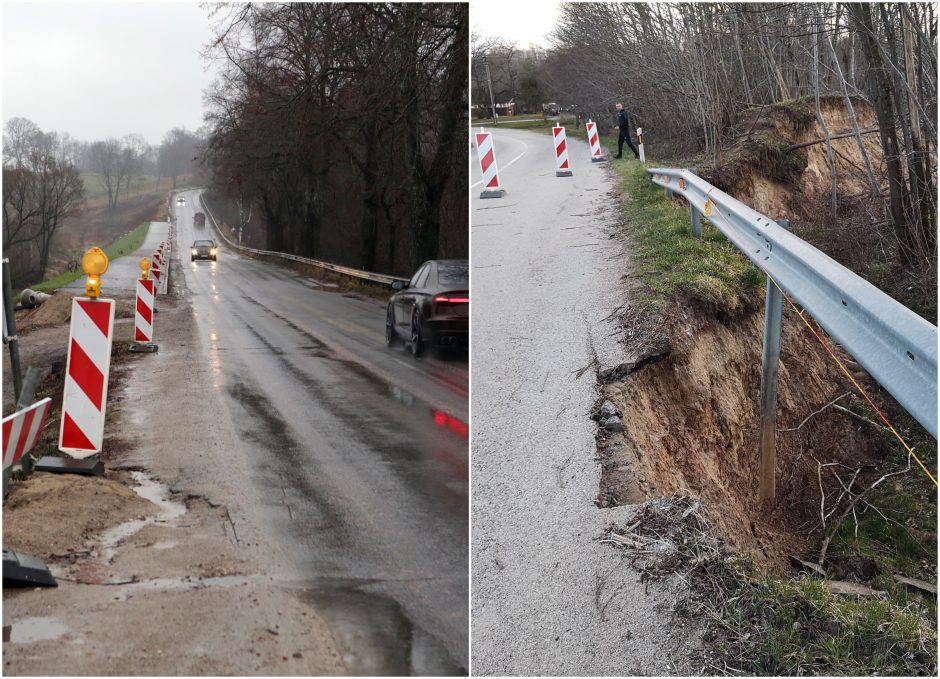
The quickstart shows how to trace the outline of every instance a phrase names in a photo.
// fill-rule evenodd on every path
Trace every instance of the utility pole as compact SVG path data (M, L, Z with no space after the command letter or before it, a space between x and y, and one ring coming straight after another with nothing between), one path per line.
M485 69L491 103L491 108L493 116L493 122L494 126L497 125L497 119L495 102L488 61L486 54L482 58L483 65Z

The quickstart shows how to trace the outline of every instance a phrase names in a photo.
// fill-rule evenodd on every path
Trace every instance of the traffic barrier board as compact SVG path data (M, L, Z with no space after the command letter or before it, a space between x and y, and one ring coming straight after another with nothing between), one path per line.
M60 427L59 450L80 459L101 451L103 438L115 308L114 300L76 297L73 301L71 318L70 335L63 400L62 422Z

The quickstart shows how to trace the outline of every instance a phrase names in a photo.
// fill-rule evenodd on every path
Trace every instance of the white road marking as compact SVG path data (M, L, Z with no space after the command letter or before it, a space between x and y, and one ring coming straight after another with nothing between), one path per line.
M504 171L523 156L524 156L528 149L528 145L524 142L519 142L525 146L525 149L517 156L504 165L500 165L500 169ZM479 181L471 185L471 189L475 188L483 183L482 177ZM512 141L518 141L517 139Z

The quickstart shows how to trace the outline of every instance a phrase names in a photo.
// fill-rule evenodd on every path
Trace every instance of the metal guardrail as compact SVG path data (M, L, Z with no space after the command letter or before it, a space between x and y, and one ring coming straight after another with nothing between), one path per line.
M649 168L653 182L670 192L681 195L690 203L694 224L701 213L759 268L773 279L794 300L803 306L830 335L838 342L920 423L937 439L937 404L938 328L874 286L768 218L708 183L689 170Z
M210 217L216 231L229 247L242 252L304 263L358 279L390 285L396 281L402 281L407 282L409 279L355 269L319 260L289 254L250 248L236 243L229 239L220 226L200 194L200 203Z

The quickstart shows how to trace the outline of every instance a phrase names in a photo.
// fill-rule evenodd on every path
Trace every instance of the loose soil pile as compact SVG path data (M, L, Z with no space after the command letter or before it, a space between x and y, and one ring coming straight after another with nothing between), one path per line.
M155 505L139 496L121 482L101 477L88 477L71 474L57 474L36 472L25 479L12 484L10 493L4 506L3 543L5 547L46 559L59 556L82 545L84 541L127 520L142 518L157 511Z

